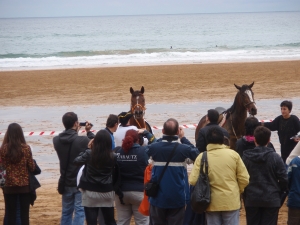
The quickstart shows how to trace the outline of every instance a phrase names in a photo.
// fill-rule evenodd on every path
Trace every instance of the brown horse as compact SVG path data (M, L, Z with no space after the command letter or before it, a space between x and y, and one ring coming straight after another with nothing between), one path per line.
M130 110L133 115L130 120L130 125L134 125L135 126L139 129L146 129L150 132L152 133L152 131L151 127L144 118L146 108L145 105L145 101L144 94L145 90L143 86L142 86L140 91L134 91L132 87L130 87L131 99L131 103Z
M242 137L245 131L244 124L247 117L247 112L253 116L257 114L257 110L254 99L254 95L251 89L253 88L254 82L249 85L244 85L241 87L234 84L238 91L235 97L233 105L228 109L222 112L221 107L215 108L220 114L219 122L223 121L222 127L226 129L230 136L230 148L235 150L235 144L238 138ZM207 124L206 117L207 116L203 116L199 122L195 132L195 141L197 141L199 130Z

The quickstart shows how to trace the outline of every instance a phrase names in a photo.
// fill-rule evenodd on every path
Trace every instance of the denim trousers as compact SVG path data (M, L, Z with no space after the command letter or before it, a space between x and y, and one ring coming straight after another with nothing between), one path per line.
M214 211L206 212L206 214L207 224L212 225L239 225L239 210L235 210L231 211Z
M65 191L63 195L62 196L62 208L61 225L84 225L85 215L84 211L84 207L81 206L81 201L82 197L80 191L78 191L77 187L65 187Z

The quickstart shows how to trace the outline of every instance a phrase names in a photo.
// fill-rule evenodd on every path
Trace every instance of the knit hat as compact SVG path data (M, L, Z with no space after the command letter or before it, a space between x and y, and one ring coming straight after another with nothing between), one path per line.
M119 121L121 124L122 125L124 126L128 123L129 119L134 115L130 113L132 112L123 112L118 115Z

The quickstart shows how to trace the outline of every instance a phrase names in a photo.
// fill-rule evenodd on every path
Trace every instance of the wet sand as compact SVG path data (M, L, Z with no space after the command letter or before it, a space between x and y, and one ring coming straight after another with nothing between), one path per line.
M184 102L214 100L231 100L234 96L235 92L234 83L239 85L248 84L255 80L254 90L256 99L285 98L298 97L300 92L299 86L300 68L300 61L278 61L274 62L263 62L239 63L178 65L154 66L100 68L49 70L23 71L0 72L1 87L0 106L27 106L80 105L126 103L129 101L129 88L140 89L142 85L145 87L148 103L165 102Z
M104 127L107 115L111 113L117 114L129 110L130 97L129 88L139 89L142 85L146 88L145 95L147 106L146 117L152 126L160 126L169 117L176 117L181 124L197 123L209 108L220 106L227 108L231 106L236 90L232 83L240 85L256 81L253 89L258 107L258 119L272 119L280 113L278 104L285 99L292 99L295 105L293 111L295 115L300 115L299 107L300 101L300 61L287 61L285 62L239 63L223 64L204 64L159 66L123 67L107 68L25 71L0 72L2 94L0 96L0 131L4 131L9 123L14 122L20 123L25 131L62 130L61 117L64 112L71 111L78 113L80 120L91 120L95 125L95 129L100 129ZM58 177L58 160L52 145L52 136L38 137L26 137L27 142L33 146L33 154L43 171L38 177L42 185L38 192L38 198L35 204L31 209L31 224L59 224L61 209L61 197L56 191L56 184ZM281 210L278 224L286 224L287 209L285 205ZM4 212L3 196L0 195L0 221ZM278 137L274 133L271 139L278 151ZM186 129L186 136L193 142L193 130ZM242 211L241 224L245 224L244 210ZM155 131L157 136L161 135L160 131ZM0 143L4 137L0 136Z

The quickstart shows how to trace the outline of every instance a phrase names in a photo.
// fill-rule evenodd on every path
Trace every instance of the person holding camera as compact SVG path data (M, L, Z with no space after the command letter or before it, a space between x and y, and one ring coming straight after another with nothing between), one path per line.
M150 143L156 141L155 137L150 133L146 130L128 130L125 135L121 148L115 150L116 155L117 153L117 162L119 166L120 170L121 180L120 188L123 194L123 200L124 204L122 204L119 198L115 197L115 203L117 211L118 219L118 225L129 225L132 215L134 216L134 220L136 225L140 225L149 224L149 217L141 214L138 210L140 204L143 199L144 195L143 193L144 189L144 171L148 164L148 157L145 151L146 147L140 145L140 141L143 137L139 138L139 132L143 136L147 137Z
M184 133L183 129L179 127L178 121L176 119L170 118L164 124L162 132L163 132L163 137L158 141L146 147L146 154L153 159L153 165L151 183L155 183L158 182L159 178L163 171L166 164L169 159L169 164L164 173L159 183L159 187L157 195L154 197L149 197L150 207L150 219L153 225L157 224L182 225L184 217L186 203L188 202L190 197L187 185L186 159L189 158L194 161L197 157L199 153L198 149L193 145L192 145L188 139L184 137Z
M81 205L81 192L77 188L77 184L76 180L78 172L80 168L73 164L74 159L82 152L83 152L87 149L90 139L86 136L78 136L78 132L80 128L77 115L73 112L68 112L63 115L62 120L65 130L57 136L53 138L53 145L59 159L60 173L59 184L60 182L59 189L63 187L62 199L62 214L60 224L63 225L83 225L85 216L83 207Z

